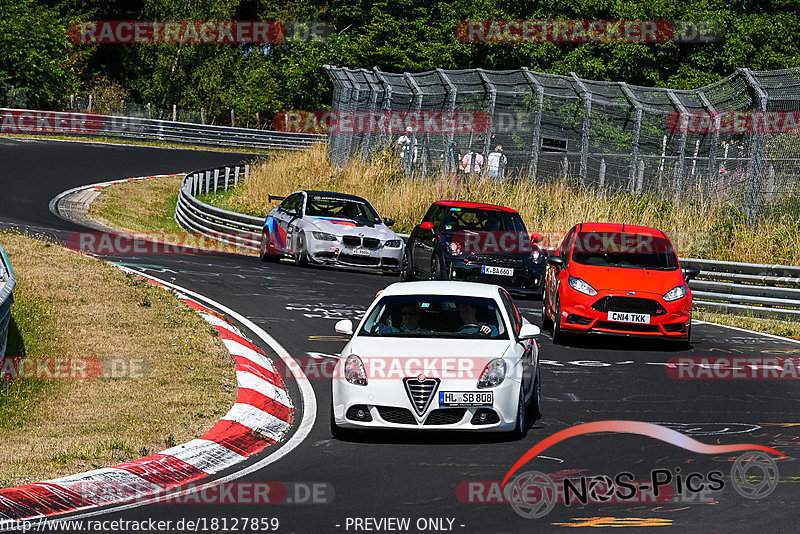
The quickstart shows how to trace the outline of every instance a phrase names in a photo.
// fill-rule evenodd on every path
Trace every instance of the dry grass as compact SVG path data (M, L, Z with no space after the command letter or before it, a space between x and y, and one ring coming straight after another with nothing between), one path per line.
M71 252L44 241L6 232L0 238L18 277L17 301L12 308L14 323L20 334L6 355L51 358L145 358L150 371L146 378L75 380L19 381L6 384L0 394L0 485L7 486L31 482L132 460L189 440L209 429L234 403L236 390L233 362L213 329L188 307L166 291L133 276L126 276L114 267Z
M145 180L117 183L102 189L100 195L90 206L89 215L96 220L117 229L132 232L178 232L183 231L174 219L174 215L180 183L183 175L169 175L149 178Z
M765 333L800 340L800 324L796 321L786 321L775 319L769 319L745 316L729 315L709 312L693 311L692 315L694 319Z
M99 197L90 205L89 212L90 217L117 230L139 234L148 234L153 241L163 241L163 233L178 234L178 238L173 241L191 247L250 255L257 255L256 251L222 244L214 240L201 235L189 234L179 226L174 217L179 188L183 175L169 175L113 184L102 189Z
M253 166L250 178L232 194L219 197L218 203L230 209L264 217L275 205L268 201L268 194L284 195L299 189L321 189L350 193L368 198L382 214L397 219L397 231L409 231L421 218L434 200L453 199L494 203L518 209L530 230L544 234L547 238L545 245L557 245L566 231L578 222L621 222L657 227L665 231L671 238L679 255L742 261L800 264L800 215L766 218L757 231L748 226L743 215L731 206L695 195L694 200L673 204L672 199L636 194L606 195L568 181L499 183L484 178L463 184L451 176L425 180L404 178L395 158L390 156L374 158L364 164L356 160L341 170L331 165L324 147L317 147L308 151L274 156Z

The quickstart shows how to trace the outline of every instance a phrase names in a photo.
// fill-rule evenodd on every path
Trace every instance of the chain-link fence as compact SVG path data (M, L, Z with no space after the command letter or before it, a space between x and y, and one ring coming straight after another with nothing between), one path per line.
M741 68L723 80L699 89L685 91L634 86L621 82L598 82L571 76L538 73L525 68L513 71L463 70L441 70L412 74L326 66L334 85L332 111L400 116L401 132L386 128L330 129L329 150L331 160L342 165L358 154L363 158L392 146L409 174L426 175L442 170L460 172L478 170L471 162L480 163L480 172L504 177L541 180L570 179L608 191L652 191L675 196L702 194L741 202L751 220L784 201L800 205L800 90L800 69L759 72ZM470 112L490 118L469 131L443 127L427 127L422 123L434 112ZM406 138L404 131L408 124L414 125ZM421 122L413 123L414 113Z

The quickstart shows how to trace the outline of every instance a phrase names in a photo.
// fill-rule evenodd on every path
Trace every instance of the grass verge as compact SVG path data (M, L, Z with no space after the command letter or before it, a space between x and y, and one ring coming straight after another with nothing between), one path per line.
M714 323L785 337L793 339L800 340L800 323L795 321L787 321L776 319L771 319L715 313L699 311L693 311L692 315L694 319Z
M104 263L70 252L49 242L6 231L0 237L19 279L12 311L13 324L7 358L23 357L52 362L54 358L99 359L119 378L73 379L29 379L3 380L0 401L0 486L17 485L129 461L189 440L209 429L235 403L236 387L233 363L213 328L178 299L166 291ZM137 363L136 378L124 377L131 363Z

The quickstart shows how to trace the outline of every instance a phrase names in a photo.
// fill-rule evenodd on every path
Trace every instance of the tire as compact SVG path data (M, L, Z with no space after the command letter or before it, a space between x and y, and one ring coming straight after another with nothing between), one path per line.
M525 402L524 385L521 384L520 389L520 394L518 402L518 407L516 421L516 425L513 431L510 432L510 437L514 440L520 440L524 438L527 433L528 420L527 405Z
M412 261L411 255L408 249L406 249L402 258L401 263L400 276L401 280L406 282L411 281L415 279L413 272Z
M431 262L429 280L444 280L445 276L443 262L442 258L437 254L435 253L432 255Z
M560 298L557 293L556 298L556 303L555 318L553 321L552 334L552 338L553 344L559 345L563 344L564 339L565 335L561 328L561 319L562 321L561 312Z
M542 296L542 309L541 330L549 330L552 326L552 321L549 317L547 313L547 295L545 291L543 291Z
M542 418L541 407L541 388L540 367L537 367L537 371L535 379L534 378L533 392L528 410L528 412L531 422L534 422Z
M269 239L269 233L263 231L259 249L259 257L262 262L275 262L279 261L279 256L275 254L269 254L269 245L268 247Z
M309 263L308 256L307 252L305 248L305 234L301 231L298 233L295 250L293 257L297 265L301 266L305 266Z

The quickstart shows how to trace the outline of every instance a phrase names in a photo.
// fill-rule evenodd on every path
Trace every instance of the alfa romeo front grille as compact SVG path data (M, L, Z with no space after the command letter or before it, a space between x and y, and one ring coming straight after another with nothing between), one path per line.
M437 389L440 381L439 379L426 379L421 381L417 378L407 378L403 380L407 394L418 415L422 415L426 410L430 404Z
M647 314L653 316L657 316L665 314L666 310L660 303L655 300L643 298L616 296L606 296L595 302L592 306L593 309L600 312L622 312L643 314Z

